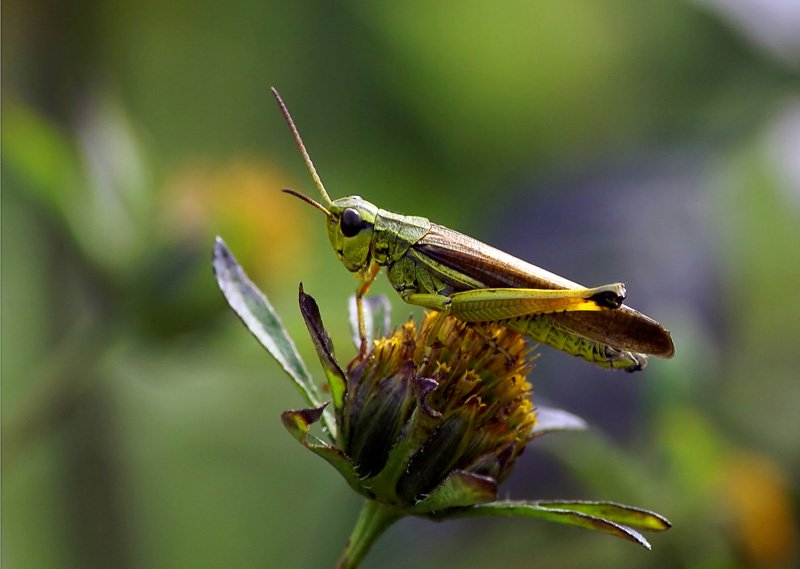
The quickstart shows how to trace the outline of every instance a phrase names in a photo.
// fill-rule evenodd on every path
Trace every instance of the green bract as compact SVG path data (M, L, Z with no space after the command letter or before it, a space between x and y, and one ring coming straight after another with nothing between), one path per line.
M418 327L411 319L390 334L371 342L371 348L342 368L335 358L332 343L323 325L316 302L300 288L300 308L326 377L331 402L322 402L319 390L266 297L255 287L219 238L214 251L214 270L225 297L248 328L291 377L311 408L283 412L283 425L303 445L329 462L366 502L338 568L355 567L377 537L395 520L409 514L437 520L482 515L536 517L610 533L650 548L648 542L632 527L658 531L671 527L668 521L656 513L608 502L560 501L497 501L497 485L510 474L516 459L530 440L549 431L585 428L583 420L563 411L533 408L526 376L531 366L531 353L522 335L495 324L469 325L457 319L428 313ZM322 422L324 440L311 433L312 425Z

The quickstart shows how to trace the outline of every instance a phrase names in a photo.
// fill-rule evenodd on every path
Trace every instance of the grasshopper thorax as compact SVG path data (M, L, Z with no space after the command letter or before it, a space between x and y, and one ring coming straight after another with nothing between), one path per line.
M328 236L335 253L344 266L353 273L366 268L370 262L371 245L374 233L375 220L379 209L374 205L358 196L347 196L333 201L328 208L327 225Z

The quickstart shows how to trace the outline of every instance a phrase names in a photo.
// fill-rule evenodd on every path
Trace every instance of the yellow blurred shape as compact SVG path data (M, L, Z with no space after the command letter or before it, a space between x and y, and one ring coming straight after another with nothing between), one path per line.
M300 207L279 190L288 184L287 176L278 168L262 160L241 158L222 165L214 165L204 162L190 163L179 170L168 183L164 194L163 227L169 240L183 240L210 239L217 233L226 241L252 277L261 280L267 278L275 282L280 281L284 271L297 274L309 254L309 236L316 227L310 228L311 217L305 208Z
M723 488L734 516L739 538L745 553L757 567L796 567L798 527L791 507L791 500L786 477L778 465L763 455L753 452L736 452L730 456Z

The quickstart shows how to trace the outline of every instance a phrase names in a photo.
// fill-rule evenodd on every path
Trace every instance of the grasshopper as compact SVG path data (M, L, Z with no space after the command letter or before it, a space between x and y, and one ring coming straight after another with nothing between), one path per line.
M453 316L468 322L497 322L530 338L603 367L636 371L645 368L648 354L669 359L675 354L669 331L653 319L623 304L626 292L622 283L588 288L514 257L468 236L434 223L423 217L402 215L384 210L356 195L331 200L305 147L289 111L277 91L271 89L322 199L322 204L294 190L283 190L325 213L328 237L338 259L360 281L355 294L362 353L366 351L366 333L362 300L381 268L385 267L389 281L405 302Z

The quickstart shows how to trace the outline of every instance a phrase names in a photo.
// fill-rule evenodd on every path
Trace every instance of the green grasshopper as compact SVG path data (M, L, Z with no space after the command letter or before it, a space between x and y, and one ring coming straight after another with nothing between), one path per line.
M381 268L385 267L389 281L405 302L454 316L468 322L497 322L528 337L603 367L635 371L645 368L648 354L670 359L675 353L669 331L654 320L623 304L626 289L622 283L587 288L510 255L463 234L434 223L423 217L401 215L384 210L356 195L331 200L312 162L286 106L275 88L274 95L322 199L322 204L294 190L284 190L325 213L328 236L337 258L360 281L355 294L362 353L366 350L366 331L362 300Z

